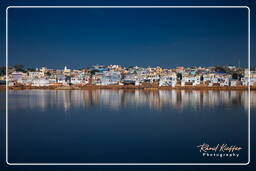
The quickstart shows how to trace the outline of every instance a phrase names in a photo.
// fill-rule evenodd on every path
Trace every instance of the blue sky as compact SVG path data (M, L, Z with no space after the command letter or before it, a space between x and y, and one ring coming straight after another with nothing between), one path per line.
M238 65L239 60L242 66L246 66L248 54L247 50L248 46L247 41L247 16L248 12L246 8L239 9L9 9L9 65L22 64L28 67L37 67L46 66L52 68L61 68L66 65L71 68L81 68L97 64L118 64L128 66L160 66L165 67L188 66L202 66L225 65L227 64Z

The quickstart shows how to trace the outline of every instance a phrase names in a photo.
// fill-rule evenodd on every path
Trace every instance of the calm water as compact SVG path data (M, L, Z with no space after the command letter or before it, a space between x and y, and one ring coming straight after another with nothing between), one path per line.
M34 162L41 163L68 162L92 163L96 162L105 163L111 162L118 163L159 163L198 162L247 162L248 126L248 96L247 91L190 91L160 90L155 91L133 90L56 90L24 90L20 91L9 91L9 162L20 163L30 163ZM204 157L196 146L206 142L213 146L224 143L240 146L244 148L239 153L239 157ZM256 107L255 92L251 92L251 109ZM2 91L0 100L4 101L5 95Z

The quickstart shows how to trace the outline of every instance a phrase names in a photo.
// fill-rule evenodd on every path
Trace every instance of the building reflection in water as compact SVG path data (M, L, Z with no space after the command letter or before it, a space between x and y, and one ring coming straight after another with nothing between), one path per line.
M239 106L248 111L248 91L219 91L209 90L205 91L189 90L131 90L128 89L124 90L107 90L99 89L97 90L33 90L13 91L9 91L9 109L40 108L43 112L50 108L57 108L64 109L64 111L68 111L72 109L86 109L93 108L102 109L119 110L123 108L131 108L136 109L141 108L148 108L151 110L164 110L170 108L180 110L188 109L192 110L196 110L204 108L214 108L221 105L226 107ZM251 107L252 109L256 107L256 92L251 90Z

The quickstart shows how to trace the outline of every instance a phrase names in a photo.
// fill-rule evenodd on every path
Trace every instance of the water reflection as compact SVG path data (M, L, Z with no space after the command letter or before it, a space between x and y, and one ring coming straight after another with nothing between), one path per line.
M14 110L30 108L31 109L37 108L43 111L47 110L49 108L58 108L63 109L68 112L71 108L74 109L78 108L83 109L96 108L98 109L107 108L111 110L119 110L126 107L135 109L142 108L147 108L151 110L163 110L172 108L173 109L182 110L187 109L194 110L198 110L202 108L214 108L221 105L229 107L236 106L240 106L246 110L248 109L248 91L216 91L212 90L204 91L190 90L192 91L182 90L70 90L31 90L15 91L9 91L9 109L14 109ZM256 108L256 91L251 91L251 108Z

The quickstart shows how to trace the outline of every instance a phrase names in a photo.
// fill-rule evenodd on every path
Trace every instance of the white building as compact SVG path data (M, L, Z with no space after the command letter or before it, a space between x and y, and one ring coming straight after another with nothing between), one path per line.
M49 80L43 79L34 79L32 82L32 86L38 86L36 87L45 86L49 86L50 84Z
M37 72L29 72L28 74L30 78L43 78L44 76L44 72L40 72L36 71Z

